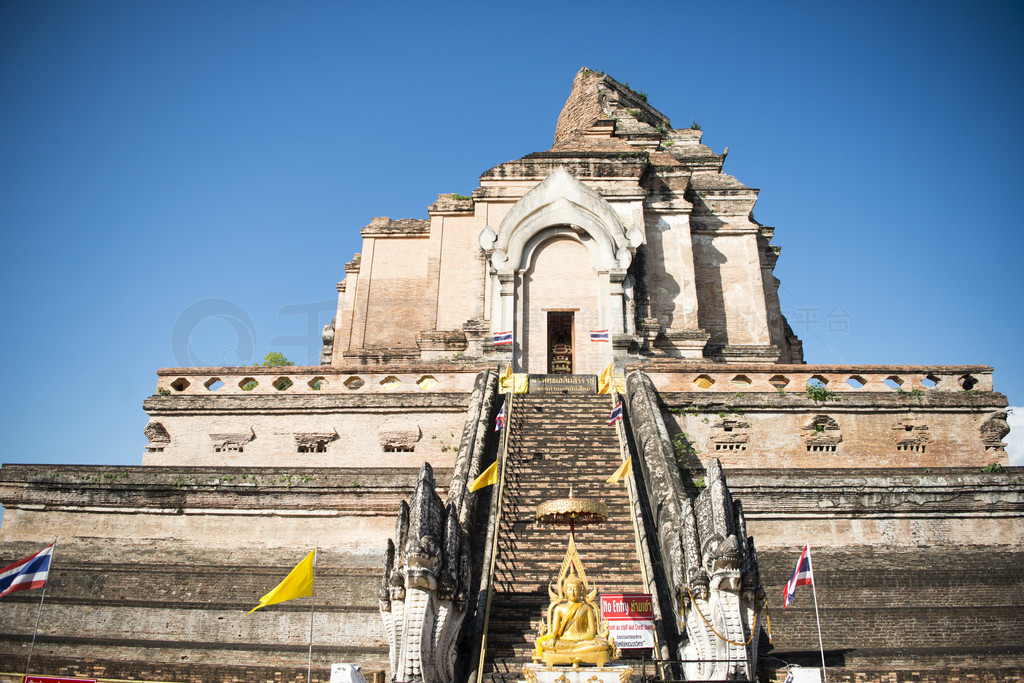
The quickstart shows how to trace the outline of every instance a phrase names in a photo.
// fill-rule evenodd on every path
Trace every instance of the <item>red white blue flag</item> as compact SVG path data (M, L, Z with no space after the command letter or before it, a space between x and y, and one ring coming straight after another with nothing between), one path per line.
M610 342L610 334L608 329L604 330L594 330L590 331L590 340L593 342Z
M505 425L506 416L505 411L505 404L503 403L496 418L495 423L495 432L500 431Z
M797 586L804 585L813 585L813 577L811 559L809 545L805 545L799 559L793 574L784 589L783 610L793 600Z
M609 425L613 425L617 422L623 420L623 410L621 400L613 408L610 415L608 422Z
M511 330L506 332L493 332L493 341L494 345L505 345L513 343L513 333Z
M50 544L40 552L20 560L0 570L0 597L8 593L45 587L54 545Z

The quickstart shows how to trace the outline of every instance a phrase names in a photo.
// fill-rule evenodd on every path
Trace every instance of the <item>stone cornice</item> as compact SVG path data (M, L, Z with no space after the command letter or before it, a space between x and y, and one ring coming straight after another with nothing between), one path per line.
M0 471L0 504L9 509L49 510L127 514L209 514L242 515L258 512L291 516L336 516L340 514L363 516L393 515L400 500L412 496L419 468L315 468L95 466L51 465L4 465ZM438 469L438 481L447 482L451 476L451 469Z
M1018 517L1024 522L1024 467L1006 467L1003 472L988 474L972 468L783 469L727 469L725 473L732 496L742 502L744 513L748 519L821 518L844 517L922 517L926 516L987 517Z
M669 408L691 407L701 411L717 411L724 407L749 412L815 412L822 413L867 411L878 412L936 410L952 410L968 412L1007 407L1008 401L1004 394L992 391L965 392L961 391L937 391L933 390L917 395L906 392L844 392L835 400L820 402L808 398L802 390L784 393L747 391L733 393L696 391L676 392L659 392L663 400Z

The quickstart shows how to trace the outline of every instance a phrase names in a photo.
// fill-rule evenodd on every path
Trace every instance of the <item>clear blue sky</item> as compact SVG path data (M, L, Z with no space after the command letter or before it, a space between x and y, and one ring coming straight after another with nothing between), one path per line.
M651 103L682 128L695 118L713 150L731 149L725 170L761 192L755 217L776 229L783 304L811 363L994 364L996 385L1015 405L1024 403L1024 363L1020 360L1022 216L1024 2L703 3L691 2L342 3L89 1L0 2L0 223L4 238L1 351L6 360L0 462L139 463L144 445L142 400L154 391L156 368L189 364L240 364L277 348L299 362L317 362L319 328L332 314L343 266L360 247L359 229L375 216L422 217L439 192L471 193L481 171L548 146L575 72L586 64L648 93ZM223 314L232 312L245 332L242 345Z

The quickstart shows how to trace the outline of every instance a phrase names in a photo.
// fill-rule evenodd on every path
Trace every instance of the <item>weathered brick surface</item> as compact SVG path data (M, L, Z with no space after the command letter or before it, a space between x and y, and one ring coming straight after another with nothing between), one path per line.
M158 681L166 683L307 683L307 667L298 663L299 655L294 656L295 664L286 663L276 666L258 666L241 664L236 666L143 663L93 657L72 658L40 654L45 649L38 643L32 659L32 672L41 675L121 680ZM308 679L311 683L330 683L330 665L321 663L314 646L314 663ZM0 654L0 666L6 670L24 670L26 657L15 654ZM384 669L363 669L369 683L384 683ZM0 674L0 683L22 683L22 674ZM244 660L253 653L238 653L239 660Z
M793 391L776 392L740 391L663 391L668 426L675 434L684 433L701 461L717 457L728 467L804 468L885 467L937 468L955 466L983 467L993 462L1009 464L1003 449L993 450L984 439L983 425L1006 405L1006 397L998 392L936 390L908 392L838 391L834 400L819 402L808 397L803 386L796 385ZM837 429L824 435L835 437L833 450L811 450L819 432L815 420L830 419Z
M571 136L589 127L592 122L605 116L601 106L597 84L602 79L597 73L588 69L581 69L575 76L570 95L562 109L556 126L554 143L558 145Z
M900 680L1004 680L1024 675L1024 552L1017 546L917 548L866 546L826 548L811 546L823 642L831 681L834 667L851 680L876 680L880 673L899 672ZM801 587L789 608L781 611L781 594L801 549L795 546L785 550L759 550L758 557L770 608L774 645L763 649L769 657L806 666L821 665L811 587Z
M164 544L119 543L108 539L102 543L79 541L59 542L54 558L34 656L40 671L71 673L77 663L77 671L112 678L194 681L271 681L279 668L286 677L305 673L310 621L309 597L247 613L264 593L278 583L305 552L304 548L221 552ZM314 666L324 681L331 662L354 661L371 670L386 666L387 653L377 607L376 590L381 569L377 557L322 549L318 560L316 608L314 616ZM6 608L0 616L0 670L23 670L38 600L36 592L22 592L5 597ZM4 556L29 554L36 544L22 542L3 544Z
M195 465L307 467L417 467L426 459L443 468L453 465L469 393L402 393L357 395L312 393L299 395L155 395L145 401L144 407L154 422L159 422L169 435L169 443L159 445L161 451L146 453L145 465ZM390 452L386 450L387 433L396 430L418 434L408 451ZM298 452L298 437L309 432L326 436L325 452ZM245 438L240 450L218 450L215 434L240 434Z

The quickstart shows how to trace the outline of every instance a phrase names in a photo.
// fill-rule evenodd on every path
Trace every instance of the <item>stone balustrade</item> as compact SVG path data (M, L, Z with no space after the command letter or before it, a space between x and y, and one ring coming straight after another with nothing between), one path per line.
M711 363L687 364L656 363L629 366L629 370L640 369L649 374L662 392L704 391L709 392L805 392L809 383L837 392L895 392L962 391L966 390L993 391L992 367L976 365L937 366L873 365L848 365L717 364Z
M456 365L425 364L414 366L390 366L386 372L371 366L356 366L345 368L326 366L169 368L159 369L156 393L160 395L228 395L331 394L404 393L468 393L472 391L474 379L478 373L491 367L490 365Z
M905 392L993 390L992 367L977 365L933 366L873 365L796 365L693 363L660 363L630 365L629 369L641 369L651 376L662 392L805 392L809 382L836 392ZM493 367L486 364L460 365L425 364L412 366L392 366L385 372L370 366L335 367L331 366L171 368L158 370L157 394L214 395L315 394L320 393L355 394L399 392L408 393L467 393L471 391L476 373Z

